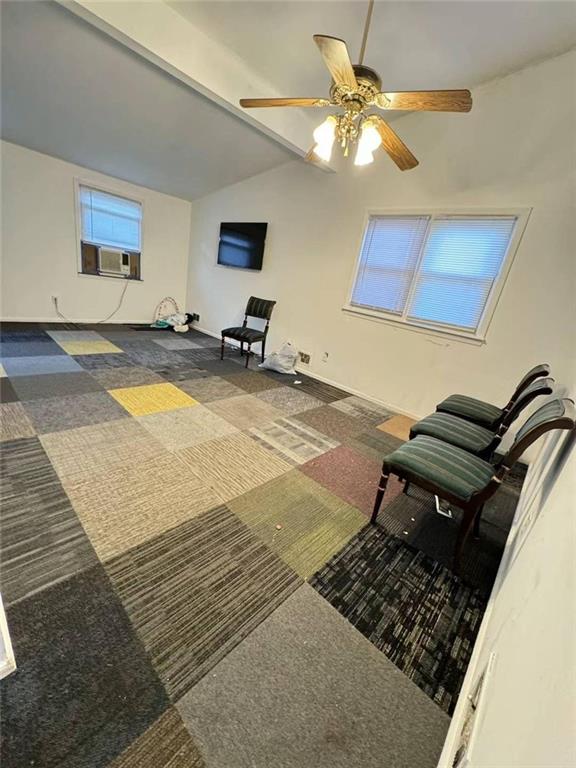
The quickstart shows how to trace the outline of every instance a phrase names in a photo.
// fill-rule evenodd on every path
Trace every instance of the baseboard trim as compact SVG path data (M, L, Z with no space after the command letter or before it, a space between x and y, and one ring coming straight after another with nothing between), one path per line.
M51 316L29 317L25 318L9 316L7 317L0 317L0 322L20 322L24 323L31 322L62 323L95 324L101 323L101 318L86 319L86 318L79 319L75 318L71 318L68 320L63 320L57 316ZM148 325L152 321L136 320L110 320L105 323L106 325L111 324L125 325L134 324L141 324Z
M319 381L335 387L345 391L352 395L358 396L377 404L397 414L403 415L415 420L419 420L428 414L418 415L392 404L358 390L326 377L320 375L314 371L310 371L301 365L296 367L297 372ZM195 329L212 337L220 339L221 335L196 325ZM238 342L226 341L234 346L239 346Z

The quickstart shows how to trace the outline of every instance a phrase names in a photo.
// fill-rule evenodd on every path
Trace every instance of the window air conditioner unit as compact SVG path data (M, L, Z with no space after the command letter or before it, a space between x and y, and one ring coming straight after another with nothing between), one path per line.
M98 269L101 274L106 274L116 276L123 276L128 277L130 274L130 254L119 250L109 249L100 247L98 250Z

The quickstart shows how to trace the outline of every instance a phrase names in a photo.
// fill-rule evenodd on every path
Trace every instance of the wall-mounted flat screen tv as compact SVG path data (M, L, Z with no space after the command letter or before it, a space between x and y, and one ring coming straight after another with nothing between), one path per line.
M262 265L265 241L267 229L267 223L221 223L218 256L218 264L231 267L255 270L262 270Z

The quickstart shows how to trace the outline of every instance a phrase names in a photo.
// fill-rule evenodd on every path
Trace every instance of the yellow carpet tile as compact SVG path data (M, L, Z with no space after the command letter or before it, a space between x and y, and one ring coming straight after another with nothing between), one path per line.
M113 353L123 353L123 350L112 343L103 339L102 341L57 341L60 347L70 355L110 354Z
M156 384L108 390L109 394L114 398L133 416L143 416L160 412L195 406L198 402L171 383Z
M402 440L409 440L409 435L411 427L416 423L416 420L403 415L394 416L378 426L378 429Z

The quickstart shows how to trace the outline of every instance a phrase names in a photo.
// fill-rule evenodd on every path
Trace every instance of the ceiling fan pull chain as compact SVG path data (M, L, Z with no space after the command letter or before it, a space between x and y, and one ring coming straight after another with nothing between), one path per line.
M374 4L374 0L369 0L368 8L364 31L361 46L359 58L359 64L363 64L364 57L367 41L368 35L372 14Z

